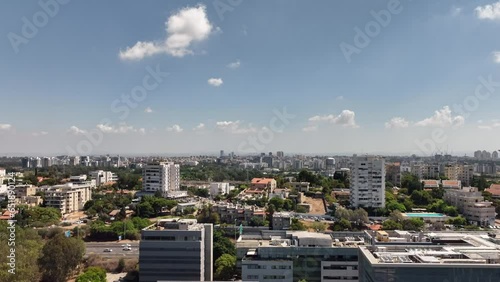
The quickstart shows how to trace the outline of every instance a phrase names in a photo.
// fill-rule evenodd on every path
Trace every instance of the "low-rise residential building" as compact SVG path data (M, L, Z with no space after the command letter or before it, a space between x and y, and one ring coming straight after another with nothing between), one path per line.
M242 221L249 222L251 218L255 216L260 217L264 219L266 214L265 209L256 206L252 206L221 202L213 205L212 208L213 211L219 214L221 222L228 223L233 223L236 221L241 223Z
M476 187L464 187L459 190L445 190L444 199L450 205L456 206L459 210L469 222L482 226L495 225L495 219L496 215L495 208L490 201L484 201L484 198Z
M110 171L98 170L94 171L91 171L89 174L91 178L91 179L95 179L96 183L96 186L100 186L106 184L114 183L114 182L118 181L118 176L114 173ZM134 187L128 187L132 189Z
M272 192L276 188L277 184L276 180L272 178L253 178L251 182L250 190L266 190Z
M14 189L16 194L16 198L20 198L24 197L33 196L36 194L37 188L38 187L29 184L27 185L16 185Z
M274 212L272 218L272 229L275 230L289 230L291 227L292 218L293 218L292 214L288 212Z
M219 195L225 195L229 193L230 191L235 189L235 187L226 182L227 183L215 182L217 183L212 183L211 182L209 190L212 197Z
M439 180L422 180L424 187L424 189L428 189L439 188L441 181Z
M308 192L310 188L310 183L308 182L290 182L291 188L294 189L299 192Z
M286 188L277 188L271 193L269 193L269 199L276 197L283 199L289 198L290 190Z
M141 240L139 246L139 267L141 271L139 281L144 282L171 281L213 281L213 228L212 224L200 224L194 219L161 219L156 223L146 228L141 231Z
M45 192L45 200L44 204L49 207L53 207L59 209L62 215L78 211L83 210L85 203L91 199L91 192L93 187L90 182L85 183L67 183L63 185L59 185L51 186L40 187L41 191Z

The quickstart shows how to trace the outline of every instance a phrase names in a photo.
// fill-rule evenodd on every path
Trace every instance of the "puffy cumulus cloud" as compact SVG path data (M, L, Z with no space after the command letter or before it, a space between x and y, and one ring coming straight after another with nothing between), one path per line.
M321 116L319 115L309 118L309 121L314 123L315 122L326 122L351 128L356 128L360 127L356 124L355 119L355 114L353 111L349 110L344 110L338 115L333 115L333 114Z
M227 65L228 68L235 69L239 68L241 64L240 60L236 60L235 62L232 62Z
M86 131L75 126L71 126L67 131L69 133L74 135L78 135L85 134L86 132Z
M205 125L204 123L200 123L192 129L195 131L197 131L205 129Z
M444 106L442 109L435 111L433 116L430 117L415 123L416 126L427 127L457 127L462 126L465 122L465 118L459 115L453 116L452 112L448 106Z
M257 132L257 129L250 124L247 126L242 126L242 123L238 120L236 121L220 121L216 122L216 128L223 131L234 134L242 134L253 133Z
M409 127L409 122L403 118L401 117L394 117L389 121L385 123L385 128L392 129L406 128Z
M207 39L212 32L213 26L208 19L205 6L200 5L196 7L187 7L170 16L165 24L167 36L163 41L148 41L144 42L138 41L133 47L128 47L124 50L120 50L119 57L123 60L140 60L147 57L163 53L176 57L183 57L188 54L194 54L190 47L194 42L201 42Z
M500 1L490 4L488 4L484 6L479 6L475 8L475 11L476 15L479 19L494 20L500 20Z
M179 133L183 131L183 127L182 129L181 126L177 124L172 125L174 126L168 127L167 126L167 131L172 132Z
M0 130L9 130L13 127L12 126L11 124L4 124L0 123Z
M137 129L132 126L125 123L120 123L119 125L115 126L108 124L100 124L96 125L97 129L104 133L115 134L124 134L128 133L139 132L139 129Z
M146 107L148 108L145 108L144 112L147 113L153 113L153 111L151 107Z
M223 80L220 78L211 78L207 80L208 84L212 86L217 87L221 86L223 84Z

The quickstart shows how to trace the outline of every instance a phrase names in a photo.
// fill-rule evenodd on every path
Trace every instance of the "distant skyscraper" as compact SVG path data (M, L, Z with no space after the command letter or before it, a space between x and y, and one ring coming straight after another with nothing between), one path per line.
M282 151L277 151L277 154L276 154L278 158L283 158L284 156L284 152Z
M220 156L221 158L224 157L224 150L220 150Z
M475 151L474 154L474 158L480 159L482 155L482 153L479 149L478 151Z
M492 159L498 159L499 155L498 151L494 151L492 154Z
M375 207L373 208L385 207L385 162L383 158L372 156L359 156L353 157L350 169L351 176L350 177L350 198L351 206L356 207Z

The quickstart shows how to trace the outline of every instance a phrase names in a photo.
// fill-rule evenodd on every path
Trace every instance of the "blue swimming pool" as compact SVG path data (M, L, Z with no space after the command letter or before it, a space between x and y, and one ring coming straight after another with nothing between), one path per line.
M408 216L409 217L425 218L428 217L443 217L446 215L439 213L405 213L404 215Z

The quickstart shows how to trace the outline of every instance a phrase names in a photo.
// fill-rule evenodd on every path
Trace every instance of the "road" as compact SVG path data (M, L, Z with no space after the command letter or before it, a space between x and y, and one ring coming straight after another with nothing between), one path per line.
M117 258L121 257L128 258L138 258L139 254L139 243L137 242L127 243L130 244L131 251L127 251L123 250L122 244L128 244L124 242L90 242L85 243L86 249L85 257L92 254L96 254L102 257L109 258ZM107 248L112 250L112 252L103 252Z

